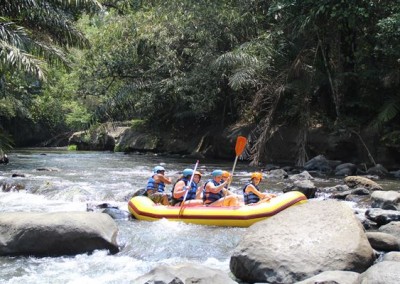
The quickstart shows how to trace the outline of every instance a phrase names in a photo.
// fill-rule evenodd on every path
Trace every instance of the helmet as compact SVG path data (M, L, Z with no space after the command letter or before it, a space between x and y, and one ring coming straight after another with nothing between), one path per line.
M201 179L202 176L202 173L198 171L195 171L195 175L199 175Z
M222 177L225 178L226 178L230 177L230 173L227 171L223 171L222 173Z
M253 172L251 175L251 179L256 178L260 180L261 182L262 178L262 174L259 172Z
M185 168L182 172L183 177L191 176L193 174L193 170L188 168L186 170Z
M212 173L212 175L213 177L222 176L223 172L222 170L218 169L216 171L215 169Z
M154 166L153 173L158 173L160 171L165 171L165 168L161 166L156 166L155 168Z

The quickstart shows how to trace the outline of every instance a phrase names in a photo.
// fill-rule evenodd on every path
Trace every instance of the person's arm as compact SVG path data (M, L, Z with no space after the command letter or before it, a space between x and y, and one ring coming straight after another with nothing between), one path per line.
M224 186L228 184L230 178L226 178L228 179L223 183L217 186L216 186L212 183L211 182L207 183L206 190L210 191L208 192L216 193L220 192L224 187Z
M168 178L161 174L155 174L157 175L153 175L155 176L153 177L156 182L157 183L162 182L166 184L170 184L172 183L172 179L168 177Z
M177 182L174 188L173 193L173 197L177 199L184 196L184 195L186 191L185 185L184 181L180 180L182 181Z
M246 187L245 191L246 193L250 193L251 192L258 196L261 200L262 199L266 197L265 194L262 193L258 190L251 184L250 184Z
M199 183L198 186L196 193L196 198L194 199L202 199L202 194L204 187L203 185Z

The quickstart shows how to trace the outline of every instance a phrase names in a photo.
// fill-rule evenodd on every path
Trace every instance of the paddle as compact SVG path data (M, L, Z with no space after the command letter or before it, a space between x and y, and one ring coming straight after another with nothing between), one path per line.
M235 150L236 155L234 163L231 174L231 178L228 184L228 188L227 186L228 189L233 179L233 174L235 169L238 158L243 152L245 148L247 141L247 139L246 138L242 136L238 136L236 141Z
M189 186L186 190L183 200L181 203L180 212L179 210L179 215L181 215L181 212L183 208L183 205L186 200L189 189L191 186L192 181L193 183L194 176L199 163L199 161L198 159L193 170L193 172L188 185Z

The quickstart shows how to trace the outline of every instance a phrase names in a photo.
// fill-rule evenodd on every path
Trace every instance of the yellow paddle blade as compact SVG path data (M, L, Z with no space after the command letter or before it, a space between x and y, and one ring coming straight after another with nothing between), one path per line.
M240 156L244 150L246 145L247 141L246 137L242 136L238 136L237 139L235 147L235 150L236 156Z

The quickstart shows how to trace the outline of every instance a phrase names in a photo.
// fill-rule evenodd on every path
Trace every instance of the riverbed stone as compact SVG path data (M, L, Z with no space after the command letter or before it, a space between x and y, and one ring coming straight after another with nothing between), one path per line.
M387 253L383 256L382 261L395 261L400 262L400 252L396 251L392 251L394 252L389 252Z
M398 284L400 277L400 262L390 261L383 261L377 263L364 272L365 273L360 274L358 279L356 283L359 284Z
M332 169L330 165L328 160L323 155L319 155L315 157L306 162L304 166L304 169L308 171L313 170L319 171L322 172L328 172L328 173L332 171Z
M355 272L347 271L325 271L317 275L307 279L299 282L296 282L296 284L305 284L326 283L330 283L351 284L355 284L359 276L359 273Z
M113 253L119 252L116 240L118 228L114 220L108 214L89 212L53 212L49 213L27 212L14 212L10 213L0 213L0 255L17 256L21 255L32 256L51 256L74 255L82 253L87 253L97 250L105 249Z
M400 208L400 193L395 191L382 191L378 190L380 191L375 191L371 194L372 202L371 207L376 208L380 208L390 210L399 210Z
M374 252L366 236L363 228L350 207L342 202L331 200L323 201L310 199L307 203L291 207L268 219L252 225L245 236L234 251L230 261L230 267L233 274L241 280L249 282L294 283L316 275L324 271L341 270L363 272L374 262L375 257Z
M379 228L379 231L382 232L390 234L394 236L400 241L400 221L394 221L389 223L385 225L384 225Z
M135 279L132 283L147 283L168 284L172 283L176 284L180 283L191 284L233 284L238 282L233 280L224 272L220 270L197 264L178 264L173 266L171 265L161 265L155 268L146 274Z
M368 178L359 176L349 176L345 178L344 179L345 184L349 186L350 188L361 187L359 186L366 188L370 190L383 190L383 188L377 183Z
M366 234L369 241L371 245L375 250L382 251L399 251L400 249L400 245L398 239L394 236L386 233L380 232L367 232Z
M365 213L367 218L375 222L380 226L387 224L394 221L400 221L400 211L394 210L386 210L378 208L370 208Z

